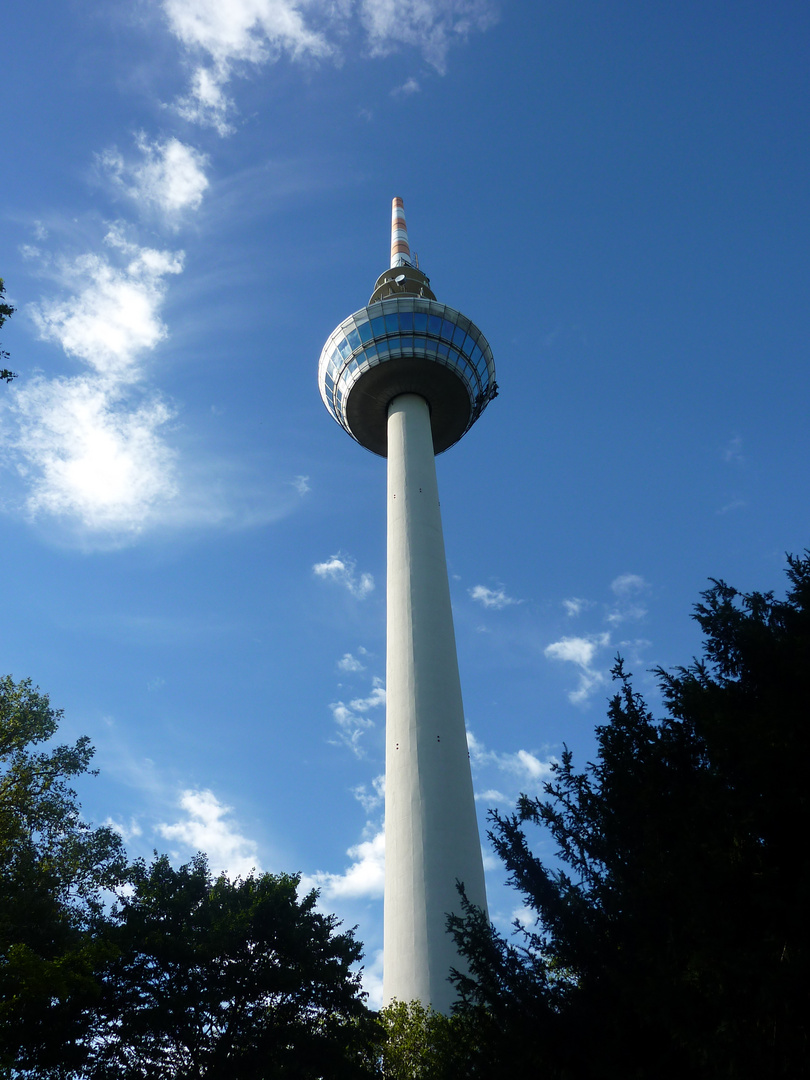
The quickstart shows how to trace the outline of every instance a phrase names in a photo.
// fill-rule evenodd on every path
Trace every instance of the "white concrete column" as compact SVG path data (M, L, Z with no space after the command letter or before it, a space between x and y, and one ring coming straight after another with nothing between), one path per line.
M461 911L455 881L464 881L469 899L486 910L484 878L466 736L428 406L421 396L405 393L391 403L388 414L388 495L386 772L385 813L386 825L383 1002L418 1000L447 1014L455 995L447 979L451 967L462 968L452 937L446 931L446 913Z

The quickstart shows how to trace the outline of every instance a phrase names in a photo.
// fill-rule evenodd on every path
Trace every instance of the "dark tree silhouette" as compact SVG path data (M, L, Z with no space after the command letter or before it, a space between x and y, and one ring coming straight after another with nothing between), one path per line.
M6 319L12 315L16 309L5 301L5 289L4 280L0 277L0 330L5 323ZM4 367L0 366L0 379L10 383L16 376L15 373ZM9 353L0 347L0 365L9 358Z
M520 943L503 939L475 911L451 923L472 974L456 977L464 1009L481 1012L483 1039L477 1062L480 1072L489 1063L509 1072L536 1068L551 1077L794 1077L803 1073L808 1059L807 983L810 882L806 846L808 831L808 674L810 670L810 556L789 559L790 588L784 601L762 593L743 594L716 580L694 612L705 636L704 657L673 673L657 670L667 715L655 719L618 660L613 673L618 685L605 726L597 728L597 759L578 772L567 750L540 798L522 796L514 816L492 815L492 841L538 923ZM555 839L561 867L547 867L531 852L532 827L545 827Z

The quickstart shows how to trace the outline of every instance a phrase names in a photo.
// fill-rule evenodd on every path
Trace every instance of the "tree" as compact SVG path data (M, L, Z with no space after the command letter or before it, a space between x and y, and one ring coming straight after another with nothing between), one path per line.
M122 882L126 863L120 838L108 828L93 828L83 821L71 780L88 772L93 750L87 738L39 752L31 749L54 736L61 715L28 679L18 683L6 676L0 679L0 1069L14 1065L18 1075L45 1075L50 1067L65 1075L83 1059L79 1040L88 1023L88 1010L98 991L96 973L107 949L100 929L105 922L104 893Z
M469 1069L478 1033L477 1026L466 1013L446 1016L416 1001L406 1002L394 1001L380 1012L381 1034L381 1080L456 1080L477 1075Z
M0 277L0 330L7 319L17 310L4 300L5 292L4 280ZM0 367L0 379L9 382L17 375L4 367ZM10 354L7 351L0 348L0 363L8 359Z
M808 671L810 667L810 556L789 559L790 588L784 602L767 593L743 594L716 580L694 612L705 636L704 658L674 672L656 671L667 714L656 720L620 663L613 670L619 687L610 704L608 722L597 729L597 758L580 773L567 749L544 791L547 799L522 796L514 816L491 815L493 843L538 922L519 945L502 938L474 911L451 921L461 950L469 959L471 976L456 976L464 1008L487 1016L487 1046L478 1056L510 1071L531 1068L552 1077L642 1077L679 1074L694 1077L795 1077L805 1071L809 1048L806 997L810 879L805 847L808 830ZM557 843L560 867L547 867L531 852L531 827L547 828Z
M358 972L352 969L362 955L352 931L339 933L336 917L316 911L316 891L299 898L297 876L262 874L231 882L224 875L212 880L204 855L175 871L165 856L134 866L131 893L121 895L118 926L112 938L117 950L103 977L104 990L91 1040L92 1053L87 1075L95 1079L225 1077L241 1080L264 1078L357 1078L373 1075L376 1022L366 1006Z

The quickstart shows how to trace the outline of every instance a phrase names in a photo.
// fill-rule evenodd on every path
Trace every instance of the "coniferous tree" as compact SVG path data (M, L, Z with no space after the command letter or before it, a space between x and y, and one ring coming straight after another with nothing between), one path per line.
M474 911L451 922L472 974L456 978L465 1008L487 1016L486 1043L478 1057L509 1069L541 1068L550 1077L642 1077L679 1074L694 1077L797 1077L807 1066L806 970L810 956L806 913L810 904L807 846L808 672L810 668L810 556L789 559L790 592L782 602L769 593L742 594L716 581L694 613L705 635L704 658L672 673L657 671L667 714L656 720L617 661L618 690L610 705L608 723L597 729L597 759L579 772L567 750L541 798L522 796L514 816L492 815L494 845L538 922L520 945L503 939ZM550 830L561 864L547 867L531 852L532 827Z

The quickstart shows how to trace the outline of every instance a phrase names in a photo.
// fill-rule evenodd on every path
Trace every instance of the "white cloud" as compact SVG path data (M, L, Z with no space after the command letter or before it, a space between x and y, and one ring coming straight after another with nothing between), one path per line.
M365 665L357 658L350 653L346 653L337 664L339 669L347 673L358 672L366 670Z
M445 70L447 54L452 44L466 39L472 31L488 29L497 18L494 4L488 0L412 0L406 5L393 0L361 0L361 19L367 31L372 55L386 55L404 45L420 49L426 61L442 74Z
M565 609L566 613L569 617L576 617L588 608L592 606L592 602L581 598L573 597L569 599L564 599L562 603Z
M467 591L472 599L480 603L486 608L496 609L499 610L510 605L521 603L522 601L514 599L506 595L504 588L502 586L494 590L482 585L477 585Z
M639 593L647 589L647 582L639 575L631 573L626 573L619 576L612 581L610 586L615 595L622 598Z
M232 819L233 808L222 804L211 790L183 790L178 804L185 813L185 817L174 823L164 823L157 826L158 831L165 839L179 843L190 853L202 850L208 857L213 875L224 872L231 878L249 875L253 869L259 870L256 843L241 833L237 825Z
M553 756L544 761L531 752L521 749L512 753L504 753L488 749L468 730L467 740L471 761L477 767L495 766L502 772L516 777L521 783L530 781L536 783L542 782L550 777L552 764L557 760ZM509 797L496 791L492 793L498 795L501 801Z
M647 591L649 586L645 579L638 574L626 573L614 579L611 585L611 589L617 597L619 602L606 616L606 620L613 625L618 625L626 621L643 619L648 610L634 599L640 594Z
M111 149L100 155L101 164L125 193L139 204L154 207L176 226L184 211L198 209L209 184L205 171L208 161L207 157L174 137L161 141L150 142L142 132L137 137L137 145L141 155L141 161L127 163L119 152Z
M227 83L229 76L227 68L223 68L218 71L203 67L199 67L192 73L189 93L175 103L175 109L180 116L189 122L213 128L220 136L225 137L233 132L234 128L229 119L234 111L233 103L223 90L223 84Z
M352 789L352 793L357 800L363 807L368 815L380 808L384 801L385 785L385 777L383 773L373 779L372 784L372 791L370 792L365 784L361 784Z
M386 695L381 678L375 677L372 684L372 691L368 697L354 699L347 705L341 701L329 704L333 717L338 726L340 741L346 745L359 757L364 757L364 751L360 743L363 733L374 726L374 721L366 715L371 710L385 705Z
M228 119L233 107L223 91L233 73L249 65L256 65L277 59L282 51L296 58L309 57L320 58L332 55L333 49L323 34L307 26L298 4L286 0L186 0L163 0L163 8L171 31L188 51L205 56L206 62L197 65L193 72L189 94L177 104L178 110L186 119L211 125L222 135L232 130Z
M338 554L321 563L315 564L312 569L316 576L326 580L330 580L342 585L354 596L358 599L364 599L374 588L374 580L371 574L363 573L358 576L356 570L356 563L352 558Z
M137 820L133 816L127 824L120 822L108 817L103 824L119 834L123 840L127 843L142 836L142 829Z
M645 617L647 613L647 609L640 605L625 605L621 607L613 609L606 617L606 621L613 625L618 625L629 620L639 620Z
M309 493L311 489L309 482L309 476L298 475L290 482L301 497L302 497Z
M391 92L391 96L408 96L420 92L421 88L419 83L414 77L410 77L401 85L394 88Z
M235 107L225 90L233 77L244 74L247 69L275 61L284 53L297 60L339 59L339 42L344 40L355 12L365 32L371 56L384 56L404 46L416 48L437 72L445 72L447 55L452 45L465 41L472 31L483 31L496 21L494 0L412 0L405 6L393 0L335 0L227 0L161 0L170 31L194 59L188 93L173 106L186 120L210 126L223 136L232 132ZM398 91L409 94L419 89L416 79L410 76Z
M514 799L496 789L488 789L481 792L477 792L474 797L476 801L484 802L489 806L496 804L501 804L514 805L515 801Z
M137 365L142 353L155 347L168 333L158 314L166 292L165 277L181 273L184 254L142 247L127 241L120 225L112 225L104 239L105 244L122 259L124 265L117 265L105 254L84 254L61 267L62 282L73 290L68 298L31 305L31 313L42 339L57 343L70 355L82 360L104 377L134 381L142 375Z
M161 430L172 417L172 410L155 395L138 406L129 404L128 399L116 386L94 375L50 380L35 379L17 393L13 407L19 427L15 449L30 490L25 505L34 518L42 513L75 519L92 532L138 533L176 493L175 454L161 438Z
M585 637L566 637L545 647L544 654L549 659L571 662L579 667L579 683L577 689L567 695L572 704L584 704L596 688L606 682L606 674L594 668L593 662L597 652L610 644L609 633L602 633Z
M162 430L173 417L173 409L157 395L140 393L135 387L144 374L143 357L167 336L159 312L165 296L165 278L181 272L184 255L140 246L127 241L120 226L113 225L104 239L109 252L89 253L58 264L60 282L70 294L32 306L31 314L42 338L60 345L65 352L88 366L89 372L51 379L40 376L23 385L2 404L14 423L5 440L29 493L24 504L31 515L47 513L72 519L86 530L130 535L139 531L177 494L175 454L163 440Z
M380 829L371 839L362 842L348 849L347 854L353 861L342 875L321 871L302 877L301 886L304 891L314 888L319 889L324 899L329 901L345 899L374 899L382 897L384 890L384 862L385 842L384 829Z

